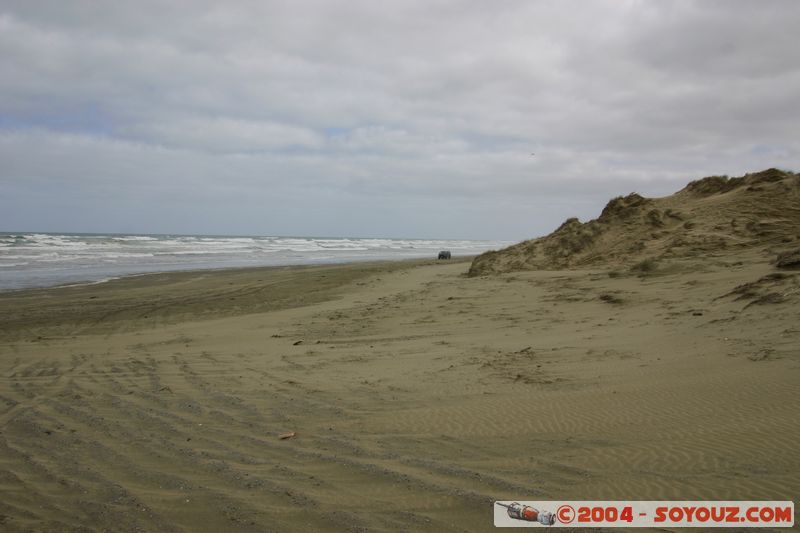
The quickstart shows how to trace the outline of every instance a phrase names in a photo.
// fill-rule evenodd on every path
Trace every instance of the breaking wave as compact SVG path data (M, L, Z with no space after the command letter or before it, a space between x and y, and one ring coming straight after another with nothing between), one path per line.
M320 238L261 236L115 235L88 234L6 233L0 235L0 289L40 287L79 282L93 282L123 275L162 271L251 266L271 266L432 257L440 250L447 249L455 255L474 255L511 244L503 241L365 238Z

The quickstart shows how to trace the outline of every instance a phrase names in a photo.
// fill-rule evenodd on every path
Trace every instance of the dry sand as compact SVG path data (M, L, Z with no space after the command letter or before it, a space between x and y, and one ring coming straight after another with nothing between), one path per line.
M676 259L669 268L638 274L605 270L535 271L467 278L468 262L417 262L150 275L92 286L0 293L0 529L51 531L491 531L494 499L795 499L800 489L800 325L796 294L800 288L800 272L780 273L755 251L732 259Z

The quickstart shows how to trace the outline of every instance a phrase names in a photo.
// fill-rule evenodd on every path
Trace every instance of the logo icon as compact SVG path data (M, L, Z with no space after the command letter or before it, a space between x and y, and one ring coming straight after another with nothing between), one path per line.
M530 506L523 505L517 502L512 502L511 504L507 504L496 502L500 506L505 507L510 518L530 522L537 522L542 525L551 526L555 523L556 518L554 514L548 511L541 511Z

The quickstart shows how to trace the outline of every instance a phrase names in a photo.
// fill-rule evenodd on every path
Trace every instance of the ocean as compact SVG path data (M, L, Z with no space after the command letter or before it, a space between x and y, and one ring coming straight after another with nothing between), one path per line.
M121 276L154 272L263 266L303 265L360 261L436 257L439 250L450 250L454 256L475 254L509 245L507 241L444 240L359 238L317 238L307 237L168 235L74 234L32 233L0 233L0 290L55 286L69 284L101 282Z

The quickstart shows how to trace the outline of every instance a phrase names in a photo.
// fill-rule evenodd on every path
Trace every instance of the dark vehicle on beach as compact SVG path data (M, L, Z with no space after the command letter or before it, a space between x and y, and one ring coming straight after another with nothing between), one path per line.
M447 260L451 259L451 252L449 251L440 251L438 255L438 259L441 260L445 259Z

